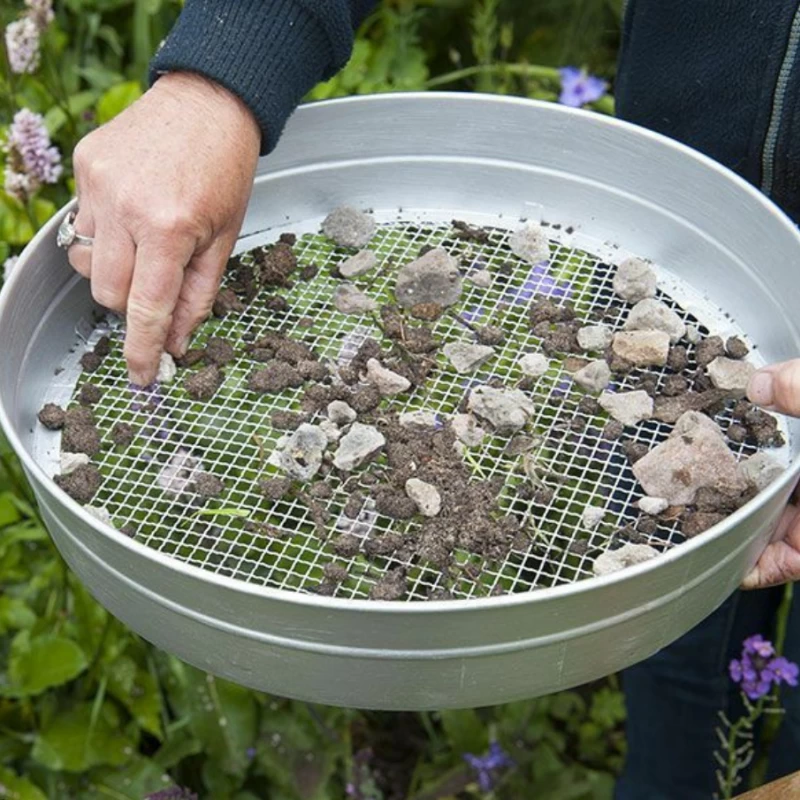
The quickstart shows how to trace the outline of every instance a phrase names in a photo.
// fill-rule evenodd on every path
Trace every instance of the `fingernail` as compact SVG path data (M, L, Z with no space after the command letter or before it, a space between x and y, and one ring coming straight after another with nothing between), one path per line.
M759 371L754 374L749 381L747 393L749 399L754 403L761 406L770 406L774 404L773 387L773 376L771 372L765 371Z

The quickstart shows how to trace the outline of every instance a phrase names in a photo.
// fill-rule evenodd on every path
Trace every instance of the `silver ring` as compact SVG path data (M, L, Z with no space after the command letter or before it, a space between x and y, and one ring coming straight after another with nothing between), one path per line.
M61 223L58 229L57 236L57 245L67 250L72 244L77 244L90 247L93 243L93 238L76 233L75 224L76 212L70 211Z

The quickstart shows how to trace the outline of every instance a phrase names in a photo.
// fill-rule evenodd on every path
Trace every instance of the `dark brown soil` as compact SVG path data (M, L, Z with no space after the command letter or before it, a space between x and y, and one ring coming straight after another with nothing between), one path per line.
M66 475L55 475L54 482L71 497L78 502L84 504L89 503L98 490L102 482L102 477L98 469L92 465L83 465Z
M439 342L435 339L431 330L427 327L408 323L398 309L392 305L384 305L380 311L384 333L390 339L401 344L406 351L413 354L423 354L431 352L439 347Z
M655 419L670 424L674 424L682 414L689 410L698 411L707 411L720 403L724 403L727 398L727 393L723 390L712 390L701 392L690 391L674 397L669 397L662 395L655 398L653 415Z
M675 345L669 349L667 363L668 367L675 372L681 372L687 368L689 361L687 348L681 345Z
M280 234L278 242L286 244L292 247L296 244L297 238L295 234L291 232L287 232Z
M93 405L99 401L103 394L103 390L99 387L91 382L87 382L82 385L77 399L80 404L84 406L89 406Z
M387 601L401 599L407 590L407 585L405 571L403 568L397 568L384 575L378 582L374 584L370 591L370 599Z
M292 483L289 478L270 478L259 481L259 491L268 499L274 502L283 498L291 489Z
M333 491L330 485L324 482L315 482L309 487L308 492L311 497L319 499L330 499L333 495Z
M403 536L396 532L389 532L366 541L364 548L365 553L370 557L390 555L404 546L405 540Z
M303 384L304 380L297 370L285 362L274 359L264 368L255 371L247 378L247 388L251 391L261 394L277 394L289 388L298 388Z
M100 435L89 410L82 407L68 411L62 435L61 448L63 452L84 453L92 457L98 454L102 448ZM87 421L86 416L76 414L77 411L86 411L90 417Z
M305 281L311 281L318 275L319 269L316 265L312 264L302 268L299 274L300 278Z
M552 330L543 338L542 347L545 353L552 356L561 353L578 353L583 352L578 343L576 326L568 322L566 323L555 323Z
M135 437L136 433L136 429L130 424L122 422L118 422L111 428L110 437L113 443L116 445L125 447L131 443Z
M184 355L175 359L175 363L179 366L184 368L192 366L203 361L206 354L204 349L199 349L195 348L187 350Z
M417 504L407 496L403 490L387 487L381 487L375 494L376 509L378 513L393 519L405 520L414 518L417 514Z
M137 529L132 523L128 523L119 529L121 533L130 538L134 538L137 534Z
M52 403L46 403L38 414L38 421L50 430L60 430L64 426L66 418L66 413L62 407Z
M612 441L617 440L624 434L624 425L616 420L612 420L607 423L603 430L602 437L607 440Z
M688 391L689 385L687 379L681 375L677 374L667 376L664 380L661 391L665 396L672 397L684 394Z
M578 411L588 416L594 416L602 413L602 409L598 402L595 398L588 395L583 395L578 403L577 408Z
M649 451L648 446L642 443L634 441L626 441L623 445L623 449L631 464L635 463L646 455Z
M223 366L236 359L236 352L232 344L225 339L220 337L210 337L206 343L205 352L205 358L208 363Z
M744 443L748 437L748 431L743 425L736 423L731 423L727 430L727 437L733 442L739 444Z
M104 358L111 353L111 342L108 336L103 335L98 341L93 348L93 352L102 358Z
M647 536L652 536L657 532L658 524L652 517L646 516L641 516L636 523L636 529L638 532Z
M749 353L749 349L743 340L736 336L728 338L725 344L726 353L730 358L739 360L745 358Z
M351 534L342 534L332 541L331 545L334 552L338 555L347 558L351 558L355 556L359 553L362 539Z
M285 431L295 431L300 425L309 420L309 415L304 413L285 411L276 411L271 414L270 420L272 427L278 430Z
M328 369L322 362L313 360L305 360L298 363L296 368L301 377L305 380L320 382L326 379L329 375Z
M291 307L286 298L281 295L271 295L264 298L264 306L269 310L277 313L281 313L289 311Z
M751 440L759 447L782 447L785 443L785 439L779 429L777 419L770 414L754 406L744 415L743 423L747 430Z
M213 364L203 368L189 377L184 382L184 387L188 395L194 400L207 400L212 398L224 381L224 373L217 365Z
M297 267L297 259L291 246L285 242L280 241L270 247L255 252L255 263L259 272L260 283L265 286L287 287L291 285L290 280L291 275Z
M85 407L74 407L66 411L65 424L69 426L86 425L95 425L95 420L94 415L90 409Z
M220 478L212 474L203 472L199 474L195 479L194 484L195 491L203 497L210 498L215 498L220 496L224 490L224 483Z
M382 399L381 395L373 385L358 386L345 400L357 414L363 414L372 411L378 407Z
M478 243L485 243L489 241L490 232L482 228L470 225L464 221L454 219L451 223L454 229L452 237L466 241L472 241Z
M262 350L269 352L273 358L295 366L301 361L318 360L316 356L309 346L300 341L291 338L277 332L269 332L246 347L250 351ZM264 354L259 354L258 360L264 360Z
M474 330L477 342L483 345L494 346L499 346L506 340L506 332L501 328L496 326L488 325L487 326L479 327Z
M219 318L223 318L230 313L239 314L245 311L246 306L239 298L233 290L229 288L223 288L218 293L212 308L213 315Z
M439 303L421 303L413 306L409 310L409 314L416 319L427 321L435 321L439 319L445 309Z
M80 361L83 371L89 373L93 373L99 368L103 361L103 357L94 352L86 352L81 357Z
M604 354L604 358L613 374L624 375L630 372L633 368L633 364L629 361L623 358L614 352L612 348L608 348Z
M738 488L718 489L703 487L697 491L694 503L696 510L702 512L717 512L727 515L734 512L755 496L755 490L749 489L742 493Z
M695 353L696 361L699 367L706 367L717 357L725 355L725 345L721 337L717 336L710 336L697 343Z
M350 519L357 519L364 505L365 499L364 495L360 492L356 491L349 495L349 496L343 510L343 514Z
M560 323L569 322L575 319L575 313L574 308L568 304L561 306L546 298L541 300L533 302L529 309L529 320L532 330L541 323Z
M724 519L726 515L721 513L707 512L695 511L697 512L688 512L683 515L681 522L681 532L688 538L692 538L706 531L716 524Z
M336 584L344 583L349 577L349 573L346 567L337 563L327 563L324 568L324 574L326 579Z
M657 379L649 374L646 374L638 381L635 388L646 392L650 397L655 397L657 393Z

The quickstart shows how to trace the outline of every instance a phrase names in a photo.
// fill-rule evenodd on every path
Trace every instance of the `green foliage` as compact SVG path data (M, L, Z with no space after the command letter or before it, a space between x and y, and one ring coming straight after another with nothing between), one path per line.
M6 796L27 800L141 799L149 793L178 783L214 800L337 800L349 782L360 798L428 800L481 797L478 782L463 758L465 751L481 755L495 739L511 754L517 766L499 777L496 798L607 799L624 751L622 696L613 681L582 690L496 708L423 714L379 714L318 707L259 694L205 674L151 647L107 614L69 572L49 540L18 463L0 435L0 764L0 781ZM620 0L384 0L359 33L350 62L336 77L312 90L310 99L378 92L435 89L498 91L553 101L559 91L558 65L581 64L608 79L613 78ZM20 250L74 190L70 155L79 138L134 103L147 85L147 61L180 12L181 0L61 0L43 39L41 67L32 76L0 71L0 139L18 108L27 107L41 114L66 167L59 183L42 187L25 207L0 191L0 262ZM3 26L23 11L22 0L0 7Z

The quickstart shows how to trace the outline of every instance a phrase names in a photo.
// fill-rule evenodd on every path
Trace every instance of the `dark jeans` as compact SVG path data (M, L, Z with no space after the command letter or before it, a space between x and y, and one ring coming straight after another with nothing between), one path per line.
M617 111L621 117L670 136L708 154L735 171L773 198L794 220L800 219L800 0L628 0L616 88ZM742 640L755 632L772 635L781 589L737 594L691 632L650 659L626 671L622 677L628 712L628 758L616 794L617 800L708 800L716 790L714 758L719 710L735 717L741 710L738 692L727 675L727 663L739 653ZM782 693L787 713L770 756L770 779L800 769L800 688ZM785 655L800 662L800 586L790 616Z

